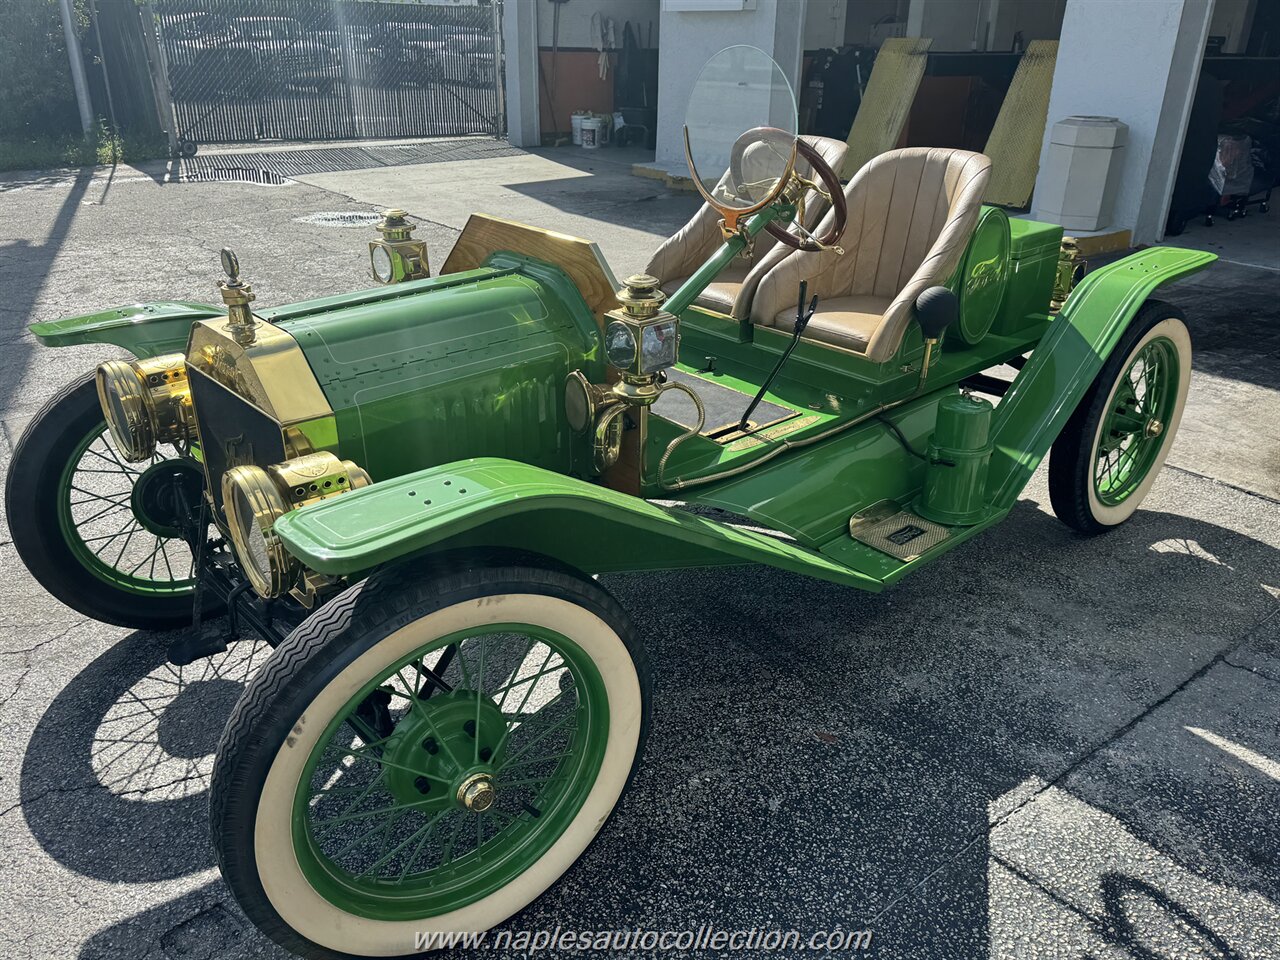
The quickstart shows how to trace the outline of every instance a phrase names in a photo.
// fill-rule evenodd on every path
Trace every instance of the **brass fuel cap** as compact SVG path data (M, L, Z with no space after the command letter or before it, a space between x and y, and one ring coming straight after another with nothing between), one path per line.
M478 813L487 811L493 804L496 799L496 792L490 775L486 773L477 773L467 778L460 786L457 792L458 802L466 808Z

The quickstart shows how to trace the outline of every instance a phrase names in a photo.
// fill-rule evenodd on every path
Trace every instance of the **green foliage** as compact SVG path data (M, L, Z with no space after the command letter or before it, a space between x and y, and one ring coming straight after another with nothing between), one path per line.
M78 114L70 73L63 29L57 0L5 0L0 40L0 152L17 145L10 142L23 137L56 137L75 133L79 127ZM74 0L76 26L83 40L89 26L87 0Z
M151 140L119 136L100 128L94 141L90 144L78 135L65 135L60 137L0 136L0 170L41 170L53 168L134 163L165 156L168 148L163 139Z

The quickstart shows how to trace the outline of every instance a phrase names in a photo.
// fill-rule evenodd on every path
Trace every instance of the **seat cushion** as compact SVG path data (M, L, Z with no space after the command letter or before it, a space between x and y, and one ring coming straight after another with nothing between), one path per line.
M752 265L736 258L731 264L723 269L717 278L694 301L696 305L725 315L730 315ZM661 289L669 296L687 281L688 277L679 277L663 283Z
M890 298L867 295L858 295L820 300L817 310L805 330L804 339L818 341L862 353L866 352L867 346L891 303ZM795 307L778 313L774 318L773 327L789 332L794 331Z

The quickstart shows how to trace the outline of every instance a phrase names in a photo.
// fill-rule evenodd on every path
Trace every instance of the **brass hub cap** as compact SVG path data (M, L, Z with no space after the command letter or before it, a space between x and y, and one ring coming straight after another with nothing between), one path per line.
M1163 432L1164 426L1162 422L1158 419L1153 418L1148 420L1145 426L1144 431L1145 437L1152 438L1159 436Z
M457 792L457 798L460 805L475 812L484 812L492 806L496 798L496 792L490 775L486 773L477 773L467 778L460 786Z

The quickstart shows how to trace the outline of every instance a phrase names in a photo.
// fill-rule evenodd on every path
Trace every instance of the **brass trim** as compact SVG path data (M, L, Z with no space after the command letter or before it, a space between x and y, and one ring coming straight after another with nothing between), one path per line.
M330 452L320 451L269 466L243 465L233 467L224 474L222 482L223 506L227 521L228 533L238 561L256 592L265 598L276 597L300 584L303 598L313 598L320 580L308 578L309 572L286 550L273 529L275 522L290 511L368 486L372 482L368 473L352 461L340 459ZM268 569L264 572L251 562L254 552L244 536L251 525L257 528L265 543ZM248 518L240 516L240 500L234 495L239 490L253 514Z
M913 560L950 538L951 532L947 527L925 519L909 511L901 511L880 519L872 519L861 514L850 518L849 531L852 538L878 551L905 562Z
M684 125L683 132L686 160L696 189L710 206L722 215L724 221L721 227L723 236L727 239L739 231L738 221L765 208L776 200L789 183L794 170L797 148L794 135L789 159L782 174L774 188L764 200L746 209L729 208L716 201L703 185L692 157L688 125Z
M456 794L458 803L467 809L479 813L488 810L493 804L496 799L496 791L491 774L480 772L472 775L465 779L458 789Z
M155 451L155 439L150 418L145 406L143 381L134 364L128 361L112 360L99 365L96 375L96 389L101 408L112 438L127 462L139 462L149 459Z
M300 568L273 530L274 523L290 509L277 485L263 468L250 465L234 466L224 474L222 482L223 504L228 523L228 533L240 567L257 593L264 598L276 597L283 593ZM254 552L250 543L245 539L249 529L256 529L264 540L267 569L263 571L253 560ZM242 492L251 516L240 517L240 500L236 492Z
M169 354L136 361L108 361L100 365L95 378L98 398L105 420L120 451L128 462L142 462L154 455L158 442L172 443L191 439L194 435L191 412L190 388L183 354ZM119 411L112 401L113 396L118 401Z
M193 323L187 351L187 363L240 395L285 427L333 415L333 411L321 387L296 340L288 332L272 323L259 319L255 326L255 339L250 344L236 341L229 318L210 318Z

